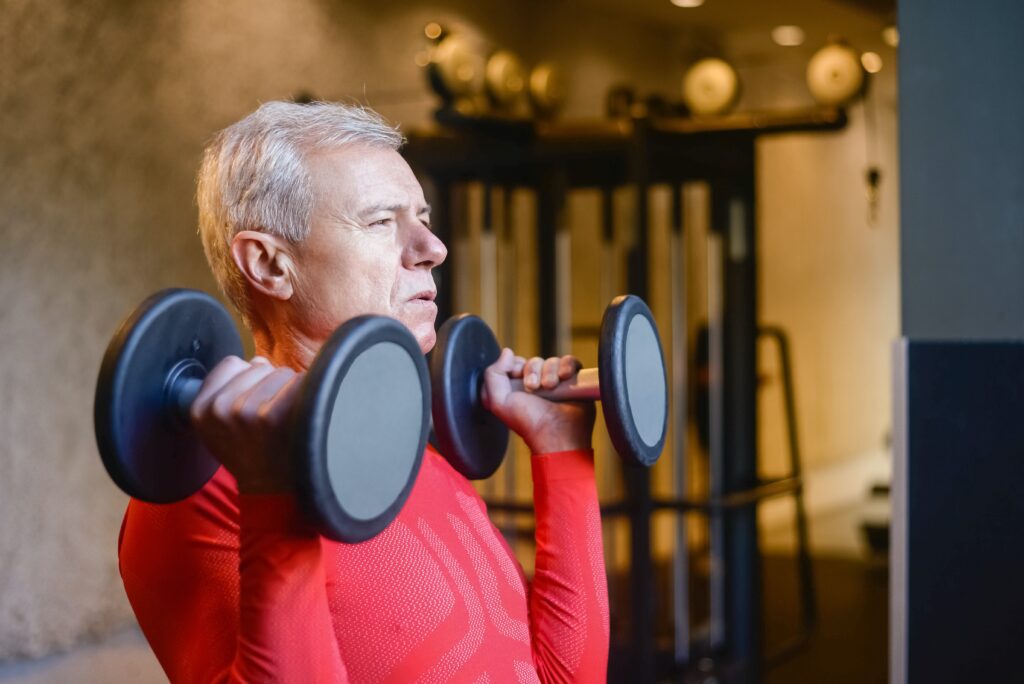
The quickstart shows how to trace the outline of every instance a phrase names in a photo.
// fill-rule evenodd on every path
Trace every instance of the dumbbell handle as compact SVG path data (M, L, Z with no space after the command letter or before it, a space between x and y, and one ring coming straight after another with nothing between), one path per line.
M540 389L533 391L526 390L521 379L511 379L511 387L513 391L527 391L540 397L553 401L597 401L601 399L598 367L581 369L574 378L564 381L552 389Z
M188 424L190 408L198 394L205 378L205 369L192 362L187 361L178 365L168 374L165 386L165 398L166 404L176 417Z

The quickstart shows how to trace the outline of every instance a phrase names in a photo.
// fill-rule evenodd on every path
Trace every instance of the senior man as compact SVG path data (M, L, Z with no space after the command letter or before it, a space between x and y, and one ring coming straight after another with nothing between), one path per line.
M510 387L510 378L522 377L526 388L552 387L580 368L573 356L525 359L506 349L485 374L485 404L530 446L537 525L535 575L530 583L470 484L430 447L403 511L379 536L358 545L339 544L318 536L297 510L282 426L302 375L327 337L347 319L369 313L388 315L405 324L427 353L435 343L435 285L430 271L446 258L446 247L432 232L421 186L399 152L403 137L369 109L325 103L301 105L275 101L221 132L206 150L198 180L199 228L214 276L252 331L257 355L249 362L229 357L209 374L190 413L203 442L224 466L200 492L174 505L129 502L119 541L120 567L126 591L145 635L171 681L377 682L448 681L485 682L599 681L605 678L609 634L607 594L591 446L593 405L551 402Z

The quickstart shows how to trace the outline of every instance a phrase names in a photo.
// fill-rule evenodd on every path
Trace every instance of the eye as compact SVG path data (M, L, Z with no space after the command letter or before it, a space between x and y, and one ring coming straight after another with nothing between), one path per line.
M370 223L371 226L384 226L390 223L393 219L389 217L388 218L384 218L376 220Z

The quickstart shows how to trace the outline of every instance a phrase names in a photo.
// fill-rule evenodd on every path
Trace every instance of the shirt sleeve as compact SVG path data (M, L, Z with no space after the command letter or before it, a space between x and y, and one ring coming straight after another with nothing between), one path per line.
M535 662L541 682L601 682L606 680L609 643L609 608L598 499L594 476L593 451L587 450L533 455L532 466L536 523L536 562L529 603L530 624Z
M304 521L293 496L220 496L213 481L199 493L177 504L153 505L132 499L126 513L119 543L120 569L126 591L141 628L171 682L348 682L328 608L320 537Z

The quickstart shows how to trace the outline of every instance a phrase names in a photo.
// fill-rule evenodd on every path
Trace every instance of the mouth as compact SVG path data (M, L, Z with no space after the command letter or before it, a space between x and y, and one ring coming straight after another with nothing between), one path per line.
M411 297L409 301L417 301L434 302L436 295L436 291L432 290L426 290L418 293L412 297Z

